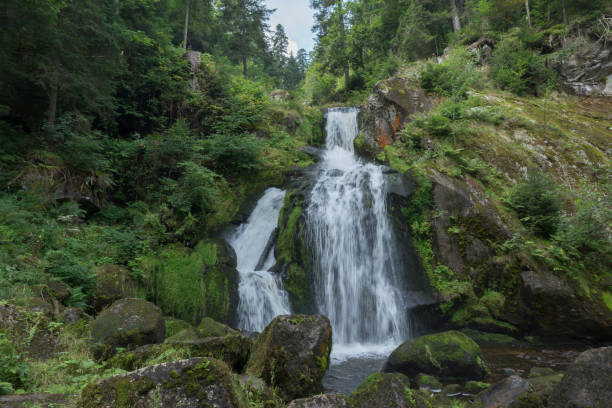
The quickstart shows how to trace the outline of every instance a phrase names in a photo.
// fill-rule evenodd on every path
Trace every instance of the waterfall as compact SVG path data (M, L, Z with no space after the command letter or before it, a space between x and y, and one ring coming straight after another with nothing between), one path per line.
M330 109L327 114L327 135L326 148L320 167L319 177L312 191L306 214L308 238L314 257L315 297L319 312L329 317L333 326L334 346L332 354L345 353L349 355L366 351L383 352L405 340L410 334L402 283L402 263L395 245L395 239L386 210L384 173L380 166L363 162L354 153L353 142L358 134L358 109Z
M274 248L269 244L277 227L279 214L283 203L285 192L275 188L269 188L257 204L246 223L241 225L229 236L228 241L235 250L237 257L237 267L240 279L239 288L239 301L238 310L239 328L246 331L262 331L269 322L278 315L290 313L288 294L283 290L281 280L279 276L268 271L275 263Z

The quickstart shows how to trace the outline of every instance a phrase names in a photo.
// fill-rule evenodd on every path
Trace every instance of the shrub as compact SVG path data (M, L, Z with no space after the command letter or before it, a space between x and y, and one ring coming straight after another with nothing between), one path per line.
M493 79L499 87L519 95L541 93L543 87L555 82L556 77L555 73L546 67L545 60L540 54L526 48L520 40L514 37L507 37L499 43L493 54L491 61L491 75Z
M28 377L28 366L22 360L20 356L15 349L11 340L7 337L5 333L0 331L0 388L2 388L0 395L3 393L11 393L16 388L21 388Z
M512 192L509 201L510 206L515 209L520 217L522 222L530 228L535 233L545 238L549 237L556 232L560 221L560 213L562 204L559 193L556 188L554 182L544 173L540 169L530 168L524 181L516 186Z
M465 98L470 87L474 85L479 78L479 74L474 65L473 59L464 49L458 49L453 51L444 63L438 64L428 63L420 73L421 86L426 90L444 96L452 97L455 99Z

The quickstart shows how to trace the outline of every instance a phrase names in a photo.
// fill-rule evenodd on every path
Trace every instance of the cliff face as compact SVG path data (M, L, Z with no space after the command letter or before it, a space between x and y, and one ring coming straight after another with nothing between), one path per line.
M563 223L571 224L585 203L586 196L594 197L593 219L609 213L609 177L612 172L612 98L554 95L548 99L521 97L497 91L483 91L470 94L470 105L461 119L451 123L452 134L422 132L417 142L407 129L416 112L422 112L417 119L435 115L439 106L410 79L395 78L378 83L364 109L362 133L356 142L359 152L383 162L414 180L417 185L412 204L403 209L408 216L404 220L415 242L423 265L435 290L445 325L511 334L527 333L600 339L612 339L612 277L609 253L593 253L579 247L571 256L555 236L544 239L533 234L508 201L515 186L523 181L528 169L533 167L550 178L551 188L559 191L563 201ZM610 230L602 234L610 244ZM599 264L591 261L599 256ZM405 95L400 100L393 95Z

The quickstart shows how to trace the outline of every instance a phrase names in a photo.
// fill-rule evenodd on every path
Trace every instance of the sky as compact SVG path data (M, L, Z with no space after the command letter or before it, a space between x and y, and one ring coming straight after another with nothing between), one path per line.
M272 9L276 9L275 13L271 15L269 22L272 30L278 24L282 24L289 38L289 51L296 55L299 48L303 48L311 52L314 46L313 34L310 30L314 23L313 12L309 5L310 0L266 0L267 6Z

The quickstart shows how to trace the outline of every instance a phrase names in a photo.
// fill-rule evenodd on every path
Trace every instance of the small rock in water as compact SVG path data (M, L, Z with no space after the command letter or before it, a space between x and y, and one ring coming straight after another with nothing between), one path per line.
M499 370L500 373L507 377L509 377L517 374L516 370L515 370L511 368L503 368Z

